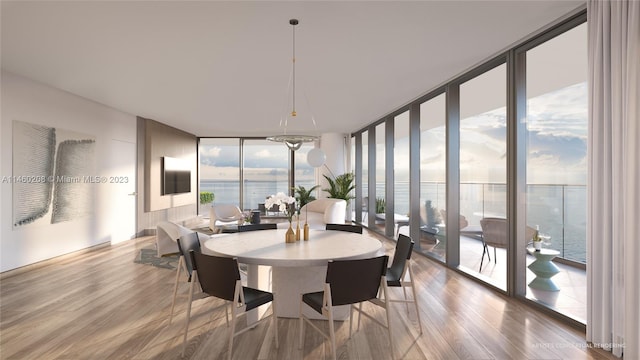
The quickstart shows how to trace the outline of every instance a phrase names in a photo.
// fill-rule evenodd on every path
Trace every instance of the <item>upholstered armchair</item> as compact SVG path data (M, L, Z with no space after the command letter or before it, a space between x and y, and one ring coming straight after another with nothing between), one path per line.
M156 235L156 239L157 255L160 256L177 253L179 252L177 241L180 237L196 231L193 230L169 221L162 221L157 224ZM209 236L205 234L199 233L200 240L204 240L209 238Z

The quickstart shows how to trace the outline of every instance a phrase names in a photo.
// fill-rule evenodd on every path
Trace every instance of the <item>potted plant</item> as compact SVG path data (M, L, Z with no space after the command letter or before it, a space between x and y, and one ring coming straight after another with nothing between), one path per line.
M356 198L350 193L355 189L354 180L354 174L351 172L343 174L337 176L333 179L325 174L323 175L329 184L329 188L322 189L329 194L329 198L341 199L345 200L348 205L350 200Z
M316 200L316 197L311 194L311 193L321 185L316 185L311 188L307 190L304 186L293 187L293 188L295 195L296 200L299 204L299 208L301 208L308 203L314 200Z
M213 202L215 198L215 196L213 192L203 191L204 192L200 192L200 204L204 205Z
M376 205L375 210L376 208L376 214L381 214L385 213L386 209L386 202L384 198L382 198L378 197L377 199L376 197Z
M215 200L215 196L213 192L206 191L202 191L199 195L200 199L199 199L200 204L203 205L203 206L213 202ZM204 210L202 207L201 209L201 214ZM208 211L207 214L208 216Z

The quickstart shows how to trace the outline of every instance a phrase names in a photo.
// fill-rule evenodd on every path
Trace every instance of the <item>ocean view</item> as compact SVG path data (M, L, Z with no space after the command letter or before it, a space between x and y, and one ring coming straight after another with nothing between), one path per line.
M586 262L586 185L529 185L527 189L527 224L532 227L538 226L541 233L551 235L550 243L547 247L560 251L561 257L580 262ZM466 217L470 225L478 225L481 217L504 217L506 213L506 186L502 184L460 184L461 214ZM243 210L257 209L259 203L264 203L265 198L280 191L287 193L287 181L252 181L246 180L245 184ZM212 191L215 195L215 203L238 204L239 192L239 181L201 180L200 191ZM422 182L421 187L421 202L431 200L433 206L439 209L445 208L445 184ZM409 211L409 183L397 181L395 191L395 213L406 215ZM376 189L377 194L384 194L384 184L377 184ZM314 182L298 182L298 184L308 188L313 186Z

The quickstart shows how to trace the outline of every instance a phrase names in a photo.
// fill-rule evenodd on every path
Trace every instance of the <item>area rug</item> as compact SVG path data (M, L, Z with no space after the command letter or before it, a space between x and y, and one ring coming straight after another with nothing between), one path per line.
M134 263L149 265L159 268L170 269L176 269L179 261L179 254L167 255L158 257L155 247L151 248L142 248L138 253L135 259L134 258Z

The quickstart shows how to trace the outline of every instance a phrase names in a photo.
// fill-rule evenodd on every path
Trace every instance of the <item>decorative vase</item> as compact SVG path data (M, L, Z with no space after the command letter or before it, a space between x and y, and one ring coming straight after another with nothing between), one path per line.
M296 231L295 232L295 237L296 241L300 241L301 237L301 231L300 226L299 217L298 215Z
M295 234L290 221L289 226L289 227L286 233L285 238L286 243L294 243L295 241Z
M309 226L307 222L305 220L304 229L304 241L308 241L309 239Z

